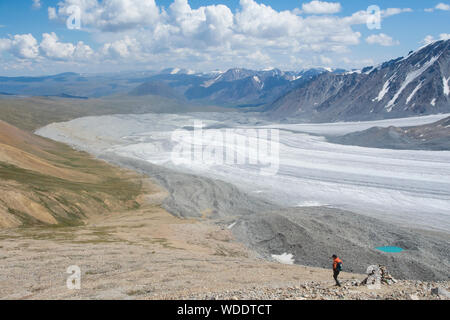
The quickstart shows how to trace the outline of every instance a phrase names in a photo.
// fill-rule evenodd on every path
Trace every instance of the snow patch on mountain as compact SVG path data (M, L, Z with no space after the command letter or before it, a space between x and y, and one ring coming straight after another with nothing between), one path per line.
M369 74L377 68L375 67L373 67L364 72L364 74L368 75Z
M393 77L390 78L390 79L385 82L382 89L379 93L377 97L372 100L373 101L381 101L389 90L390 88L390 83Z
M359 74L363 73L362 72L362 70L353 70L351 71L345 72L344 75Z
M280 255L272 255L272 258L278 262L282 264L293 265L295 261L293 254L284 253Z
M205 81L201 86L207 88L211 86L215 83L221 78L221 73L219 76L213 79Z
M421 82L420 82L408 97L406 101L407 104L409 104L409 103L416 93L422 86L423 85L423 81Z
M443 77L443 85L444 95L447 95L448 96L450 92L449 85L448 83L450 79L450 77L448 78Z
M408 85L416 79L431 66L439 59L440 55L441 54L438 55L433 57L428 61L422 65L422 67L409 73L408 74L405 79L402 85L395 95L394 96L385 107L388 112L391 112L395 103L401 94Z

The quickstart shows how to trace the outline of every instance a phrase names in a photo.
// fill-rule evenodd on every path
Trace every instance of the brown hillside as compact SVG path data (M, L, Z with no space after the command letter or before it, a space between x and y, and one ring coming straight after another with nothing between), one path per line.
M85 153L75 151L65 145L53 142L17 128L0 120L0 228L39 224L54 225L73 225L80 224L85 218L121 209L137 207L136 197L141 193L142 185L141 179L137 175L118 169L98 160L93 159Z

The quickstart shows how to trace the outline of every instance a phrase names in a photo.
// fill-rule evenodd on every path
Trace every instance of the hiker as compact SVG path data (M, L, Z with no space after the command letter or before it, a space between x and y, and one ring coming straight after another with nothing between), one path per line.
M333 278L335 279L336 283L337 286L341 287L341 285L338 279L338 276L340 272L342 269L343 263L341 259L334 254L332 257L333 259Z

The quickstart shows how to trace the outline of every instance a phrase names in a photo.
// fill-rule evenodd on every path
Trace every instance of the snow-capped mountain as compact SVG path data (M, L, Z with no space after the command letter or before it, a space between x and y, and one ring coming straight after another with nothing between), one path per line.
M178 74L183 74L192 75L197 73L194 70L177 68L168 68L166 69L162 69L164 70L160 71L160 74L169 74L173 75Z
M239 68L234 68L222 73L214 74L199 85L190 87L185 93L186 97L191 100L199 100L213 103L221 105L237 106L242 105L259 105L269 103L273 101L290 90L302 84L310 81L322 73L328 72L324 69L309 69L298 72L286 72L276 69L257 71Z
M408 54L408 56L389 61L375 67L368 67L363 69L340 74L328 73L322 74L312 81L299 86L282 97L266 108L270 117L278 119L300 118L306 121L368 120L450 112L449 82L450 78L450 40L435 42Z

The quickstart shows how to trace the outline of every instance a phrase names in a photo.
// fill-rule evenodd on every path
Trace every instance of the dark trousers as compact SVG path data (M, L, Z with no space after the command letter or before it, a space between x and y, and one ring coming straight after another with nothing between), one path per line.
M339 282L338 278L340 271L338 270L333 270L333 277L336 282L336 285L341 286L340 282Z

